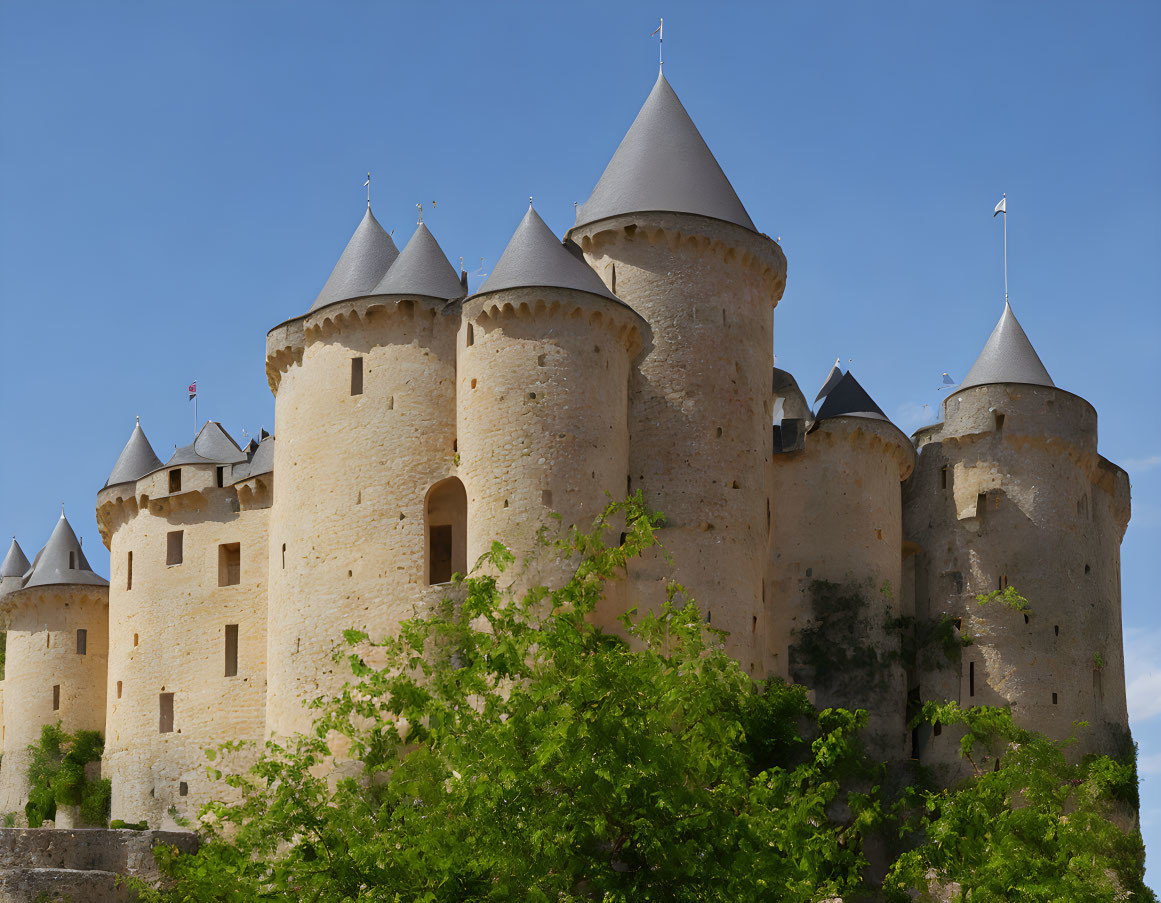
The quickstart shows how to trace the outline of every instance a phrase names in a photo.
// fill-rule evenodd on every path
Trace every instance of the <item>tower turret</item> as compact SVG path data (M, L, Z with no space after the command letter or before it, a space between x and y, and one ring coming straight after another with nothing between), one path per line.
M919 463L905 490L906 537L917 542L916 600L919 623L949 617L973 640L957 663L921 673L921 695L927 699L953 698L964 704L1010 705L1018 724L1061 738L1077 733L1079 752L1124 752L1128 741L1120 612L1119 545L1129 518L1129 485L1126 473L1097 453L1097 414L1084 399L1056 387L1008 305L966 379L944 403L944 421L914 434ZM922 759L953 771L959 767L956 731L922 737ZM1029 602L1022 611L998 598L981 606L976 597L1012 587Z
M630 381L629 410L630 455L629 488L644 490L649 503L668 518L660 539L677 564L674 576L702 601L714 625L730 632L726 647L747 667L755 662L755 618L763 618L761 587L768 538L766 473L771 450L772 311L785 289L786 260L777 243L759 233L668 81L661 75L569 233L610 290L647 320L652 338ZM663 600L669 565L659 555L637 564L630 577L636 604L652 606Z
M571 254L531 206L481 290L464 301L458 368L458 418L462 476L467 494L467 562L472 563L499 538L522 559L536 550L536 530L548 524L548 513L559 512L564 526L575 524L584 528L610 501L624 497L628 460L627 400L630 365L647 328L642 318L615 296L582 258ZM552 576L537 572L534 581L550 581Z
M335 666L330 653L345 629L358 628L383 636L432 594L425 558L425 500L435 485L456 477L455 348L459 318L460 280L427 226L421 223L404 249L379 278L360 283L360 294L317 305L306 315L279 325L267 337L267 375L276 400L275 468L280 482L273 509L270 535L268 733L284 735L309 727L312 718L303 701L337 690L349 676ZM462 521L464 504L461 496L448 502Z
M5 755L0 765L0 811L23 814L28 797L28 746L37 742L43 725L60 722L64 731L93 730L105 734L105 680L108 652L108 583L91 569L77 537L63 511L53 531L21 582L21 586L5 594L0 602L0 613L7 625L3 718ZM58 810L57 827L70 827L69 812Z
M0 597L21 587L24 578L31 566L21 547L14 536L8 551L0 566Z
M263 740L266 666L266 583L269 551L268 516L273 489L269 450L259 459L258 448L244 452L218 422L208 421L190 444L178 449L163 466L157 459L138 422L106 485L97 494L97 521L110 554L108 705L108 732L102 769L113 782L112 818L172 827L171 808L184 818L195 819L202 804L231 791L206 779L204 751L228 740Z
M907 755L906 684L897 632L887 630L887 623L905 613L902 600L902 512L900 483L911 473L915 455L907 436L894 426L850 372L831 371L817 415L802 444L773 456L773 532L766 604L772 629L766 637L769 670L814 689L817 705L867 709L872 713L867 741L877 755L895 760Z

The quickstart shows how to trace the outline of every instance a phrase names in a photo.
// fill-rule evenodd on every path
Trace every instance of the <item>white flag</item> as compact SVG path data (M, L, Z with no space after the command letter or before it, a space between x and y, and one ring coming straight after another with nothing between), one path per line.
M1006 195L995 207L993 217L1001 212L1006 214Z

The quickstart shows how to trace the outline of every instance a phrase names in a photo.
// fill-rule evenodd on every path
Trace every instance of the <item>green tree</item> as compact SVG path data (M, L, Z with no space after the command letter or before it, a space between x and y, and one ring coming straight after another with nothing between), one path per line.
M85 773L86 764L100 761L105 743L99 732L82 730L73 735L62 730L61 723L42 725L40 741L28 747L30 758L28 771L29 799L24 810L30 827L40 827L44 821L55 819L58 806L80 806L82 820L87 824L103 826L107 823L112 783L107 779L90 780Z

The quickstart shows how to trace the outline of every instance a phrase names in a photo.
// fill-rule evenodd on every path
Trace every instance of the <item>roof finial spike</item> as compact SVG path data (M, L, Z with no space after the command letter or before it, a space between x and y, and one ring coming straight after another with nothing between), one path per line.
M533 207L533 197L531 194L529 197L529 204L530 208Z
M663 18L659 18L659 27L653 32L651 36L656 35L659 37L659 75L663 70Z
M136 415L136 420L138 426L140 422L140 414Z
M422 203L417 203L416 205L418 212L418 217L417 224L422 225L423 223L423 210Z
M367 190L367 199L366 197L368 211L371 206L371 173L368 171L366 180L364 186Z

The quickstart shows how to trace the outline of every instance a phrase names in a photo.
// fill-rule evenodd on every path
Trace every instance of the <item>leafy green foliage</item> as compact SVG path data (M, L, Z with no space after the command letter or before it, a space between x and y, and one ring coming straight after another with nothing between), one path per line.
M1135 777L1132 765L1100 756L1070 766L1060 745L1014 727L1006 710L926 706L926 719L966 726L963 753L973 764L983 749L1002 758L998 771L982 768L960 788L885 794L877 782L884 771L866 760L860 741L866 712L812 707L804 688L775 681L755 684L723 650L720 636L676 584L659 610L624 616L621 637L603 633L587 616L632 558L655 546L658 517L643 509L639 496L610 508L588 533L572 530L553 552L576 568L560 587L513 592L503 585L518 565L509 550L497 543L442 604L403 623L396 636L380 640L354 630L345 634L353 680L334 697L316 700L316 731L281 743L269 742L253 767L234 774L228 764L241 743L209 751L207 773L234 790L233 802L211 803L201 814L203 845L195 855L160 846L154 854L173 883L164 889L138 888L142 900L169 903L315 900L375 903L498 900L565 901L856 901L871 893L864 845L887 832L903 836L907 851L891 864L884 893L924 893L932 880L960 883L969 900L1109 900L1112 886L1154 899L1141 883L1143 855L1139 834L1116 827L1116 798ZM621 522L626 530L617 546L603 539Z
M994 602L998 602L1013 610L1023 612L1029 611L1029 601L1018 592L1013 586L1009 585L1001 589L992 591L986 594L980 594L975 597L979 605L984 605Z
M81 730L74 735L65 732L58 723L43 725L39 742L28 746L30 760L28 772L29 800L24 810L30 827L40 827L44 821L55 819L57 805L80 806L82 817L89 824L104 825L108 817L111 784L107 781L92 781L85 776L85 764L100 761L105 742L98 732Z
M1135 785L1134 765L1104 756L1090 756L1078 763L1070 762L1065 752L1070 742L1056 742L1015 725L1008 709L988 707L962 708L951 703L925 705L924 716L933 723L962 726L961 752L972 766L975 775L961 787L922 793L922 813L909 825L923 840L893 863L885 884L903 900L910 899L906 891L931 885L958 886L960 894L953 899L984 903L999 901L1103 901L1156 899L1143 883L1144 849L1138 830L1124 830L1135 814L1116 801L1128 781ZM995 757L993 769L976 760L982 748Z

